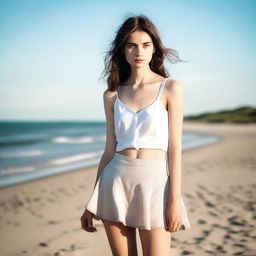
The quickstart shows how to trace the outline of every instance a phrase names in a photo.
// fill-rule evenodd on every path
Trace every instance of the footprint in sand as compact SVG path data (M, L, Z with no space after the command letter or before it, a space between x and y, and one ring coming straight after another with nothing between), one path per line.
M219 215L214 212L210 211L208 211L208 214L214 217L218 217Z
M187 250L183 250L181 254L182 255L191 255L195 253L192 252Z
M203 200L207 200L206 199L203 194L199 191L196 191L196 193L199 199Z
M39 246L44 247L48 247L48 244L44 242L41 242L39 245Z
M202 219L199 219L197 222L200 224L206 224L208 222Z
M232 216L228 218L227 217L228 222L232 225L239 226L245 226L247 223L247 221L238 216L234 215L235 216Z
M190 194L186 193L184 193L185 197L192 199L194 199L194 196Z
M216 206L212 203L208 201L206 201L205 204L207 207L214 207Z

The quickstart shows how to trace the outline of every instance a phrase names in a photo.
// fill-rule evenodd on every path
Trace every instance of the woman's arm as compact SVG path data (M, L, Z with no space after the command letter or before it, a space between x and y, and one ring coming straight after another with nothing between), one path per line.
M169 136L167 156L168 164L170 175L170 190L169 201L173 201L172 202L181 197L181 185L182 165L182 161L181 157L182 151L182 140L183 118L183 89L181 83L175 80L171 80L166 87L167 87L167 94L168 114Z
M114 127L114 111L113 107L115 100L116 96L116 92L112 92L107 89L106 89L103 94L104 109L105 113L106 123L106 140L105 149L100 161L98 168L98 172L96 177L95 186L102 171L106 165L113 157L116 150L116 139Z

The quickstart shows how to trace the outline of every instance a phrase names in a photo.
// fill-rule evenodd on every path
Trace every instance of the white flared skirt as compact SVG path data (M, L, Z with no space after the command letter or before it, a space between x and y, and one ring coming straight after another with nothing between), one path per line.
M104 168L86 205L85 208L100 218L103 219L122 223L127 226L150 230L153 228L162 227L168 229L165 214L168 201L170 188L170 178L166 160L153 160L134 158L120 154L115 152L114 156ZM182 224L178 231L189 229L190 225L187 214L186 208L181 196Z

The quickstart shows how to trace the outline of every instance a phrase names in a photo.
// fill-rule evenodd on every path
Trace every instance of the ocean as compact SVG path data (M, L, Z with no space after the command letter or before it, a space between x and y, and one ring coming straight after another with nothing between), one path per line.
M106 135L106 122L74 122L70 121L66 122L13 122L0 122L0 187L4 187L61 173L68 172L81 168L98 164L103 153L105 145ZM182 145L182 151L216 142L220 140L219 136L187 132L183 132Z

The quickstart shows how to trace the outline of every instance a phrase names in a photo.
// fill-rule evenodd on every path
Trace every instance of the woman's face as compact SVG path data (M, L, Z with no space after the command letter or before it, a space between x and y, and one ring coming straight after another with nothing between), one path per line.
M124 52L127 62L132 66L138 67L148 65L151 61L154 50L154 46L151 38L148 33L147 33L143 31L134 31L129 37L125 45L124 46ZM140 61L135 61L139 59Z

